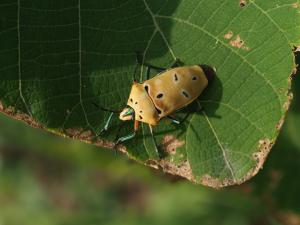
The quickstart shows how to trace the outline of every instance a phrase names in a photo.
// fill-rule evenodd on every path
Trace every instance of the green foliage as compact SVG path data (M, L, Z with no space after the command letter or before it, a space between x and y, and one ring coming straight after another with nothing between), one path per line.
M109 113L96 109L92 102L108 108L120 108L125 105L130 89L135 60L134 50L142 52L146 61L160 66L169 67L177 57L187 65L204 63L216 67L218 77L200 98L205 111L193 113L182 126L172 126L163 120L155 130L157 139L167 156L161 160L155 158L153 143L146 141L150 133L142 127L137 138L126 144L126 149L130 157L142 162L150 159L170 173L181 175L195 182L217 187L239 183L251 177L256 173L275 140L288 103L289 77L294 67L292 47L299 43L300 30L299 25L300 18L298 2L291 0L268 1L264 0L246 1L246 5L240 5L235 1L155 0L110 1L78 0L59 1L54 4L49 0L42 1L34 0L5 0L0 3L0 72L0 97L4 112L38 126L62 134L72 135L81 131L84 135L74 135L79 139L91 140L104 125ZM161 144L170 134L174 143L182 143L169 155L168 146ZM113 140L120 122L115 118L113 129L103 139ZM133 128L129 123L121 133L124 134ZM141 68L141 78L145 68Z

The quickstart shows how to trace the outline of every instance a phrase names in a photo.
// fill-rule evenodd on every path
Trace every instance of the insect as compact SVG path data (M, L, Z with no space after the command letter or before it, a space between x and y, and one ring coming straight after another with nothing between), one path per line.
M166 118L172 120L175 124L180 124L187 118L188 114L180 121L170 115L182 109L197 99L210 82L212 81L215 75L215 70L209 66L205 65L182 66L178 66L178 60L168 69L141 62L141 61L137 53L137 65L134 74L134 79L126 106L123 110L117 111L106 109L95 104L98 107L106 111L110 111L111 113L104 127L100 133L108 130L112 118L115 113L119 113L119 119L123 121L134 120L134 129L132 133L122 137L117 137L115 145L134 138L138 130L139 124L141 122L148 124L150 129L151 135L156 148L158 150L154 136L152 127L158 124L162 119ZM135 78L138 64L146 67L146 80L138 82ZM152 69L160 73L150 79L150 74Z

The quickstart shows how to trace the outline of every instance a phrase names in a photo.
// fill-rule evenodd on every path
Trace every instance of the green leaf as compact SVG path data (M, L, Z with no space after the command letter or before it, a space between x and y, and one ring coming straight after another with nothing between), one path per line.
M131 86L135 64L135 51L139 51L143 54L145 62L168 68L178 57L185 65L207 64L217 69L217 78L199 98L204 111L194 111L183 124L179 126L164 120L154 129L156 141L159 145L164 157L159 158L149 132L147 125L143 125L135 139L127 142L119 150L126 152L129 157L154 167L162 167L164 171L182 176L195 182L217 187L241 183L257 173L276 139L290 100L288 92L290 87L289 77L295 66L292 50L293 46L299 44L300 30L299 1L283 0L274 1L268 0L244 1L243 5L236 1L228 1L160 0L136 0L120 1L70 0L55 2L48 0L2 0L0 6L0 90L1 110L7 114L27 122L32 125L88 142L92 142L105 124L109 113L95 107L93 102L110 109L120 109L125 106ZM93 143L112 148L116 134L125 135L132 131L132 123L127 123L118 131L121 123L115 115L112 129ZM145 67L139 69L139 78L144 78ZM175 113L180 119L185 113Z

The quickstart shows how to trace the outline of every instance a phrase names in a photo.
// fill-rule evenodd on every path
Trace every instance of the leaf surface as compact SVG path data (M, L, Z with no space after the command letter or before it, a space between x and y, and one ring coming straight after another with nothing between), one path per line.
M300 30L299 1L283 0L274 1L268 0L245 1L242 5L238 1L178 0L166 1L156 0L104 0L100 2L93 0L68 0L59 2L31 0L3 0L0 4L0 90L1 110L15 118L24 120L32 125L103 146L111 147L116 135L125 135L132 131L132 123L127 123L119 129L122 122L115 116L112 122L112 128L102 138L95 141L95 137L105 125L110 114L95 107L93 103L112 109L120 109L125 106L131 86L135 64L135 51L142 52L145 62L168 68L178 57L185 65L206 64L216 68L217 76L214 81L200 97L200 103L204 110L195 110L195 104L190 106L187 111L192 111L187 120L179 126L163 119L155 129L155 139L164 155L161 159L156 151L147 124L142 125L136 138L127 142L121 150L126 152L130 157L154 167L158 165L168 172L182 176L195 182L217 187L241 183L256 174L261 167L278 134L290 101L289 92L290 84L289 77L295 66L292 50L293 46L299 44ZM141 80L145 79L145 66L138 69L138 76ZM174 115L179 118L185 117L185 112L179 112Z

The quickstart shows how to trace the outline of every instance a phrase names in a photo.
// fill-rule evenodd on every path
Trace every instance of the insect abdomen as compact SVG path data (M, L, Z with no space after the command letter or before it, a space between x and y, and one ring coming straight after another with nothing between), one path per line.
M208 84L208 83L213 77L214 71L207 66L202 66L194 65L196 66L184 67L178 67L167 71L151 79L144 82L144 87L148 93L158 111L160 118L164 117L185 106L189 104L197 98L201 94Z

